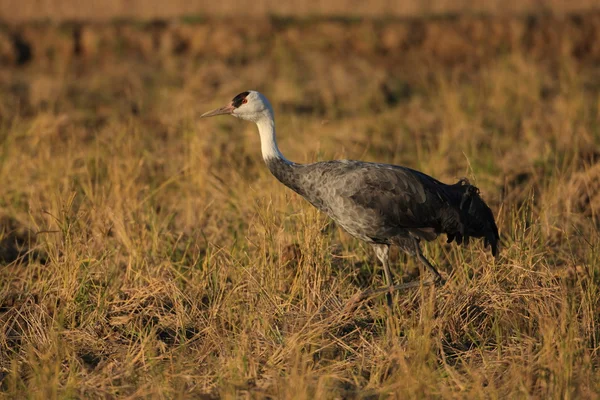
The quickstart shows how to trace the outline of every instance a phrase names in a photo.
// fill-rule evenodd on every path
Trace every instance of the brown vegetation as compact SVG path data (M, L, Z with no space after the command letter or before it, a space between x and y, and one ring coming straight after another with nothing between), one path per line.
M402 1L372 0L365 2L349 0L309 0L299 1L255 0L250 3L242 3L235 1L172 0L168 1L155 0L4 0L0 4L0 19L13 22L24 21L103 21L126 18L138 20L168 19L180 17L188 19L190 15L204 17L264 17L273 16L312 17L316 16L371 17L428 17L436 15L463 14L472 14L501 15L545 12L555 14L580 13L598 9L598 3L594 0L487 0L483 1L471 0L406 0Z
M565 56L575 58L577 63L600 63L600 12L585 15L512 17L497 17L466 16L426 20L414 19L383 22L368 19L358 20L290 20L279 18L268 18L241 22L233 20L216 19L200 21L178 22L156 21L137 24L118 22L112 24L48 23L5 25L0 30L0 63L23 66L28 63L49 66L77 61L85 63L112 63L124 56L152 60L162 57L184 57L198 61L208 58L217 58L230 63L270 56L278 46L292 46L299 52L333 52L373 58L372 63L381 64L417 62L437 63L444 67L475 67L511 53L525 53L534 59L557 62Z
M575 18L417 20L400 23L267 20L250 28L243 22L207 22L198 24L27 25L5 29L0 48L4 63L0 73L0 391L6 398L227 397L289 398L474 397L595 398L600 392L599 374L600 192L600 108L598 15ZM427 245L426 252L448 279L445 286L396 295L393 315L387 314L385 298L371 299L350 312L346 302L359 291L382 284L381 271L370 249L346 235L270 175L261 160L256 127L230 118L197 121L198 115L250 87L264 92L275 105L281 150L297 162L336 158L375 160L414 167L448 182L466 176L476 183L495 213L503 240L500 258L494 262L478 242L464 248L438 242ZM394 253L396 280L411 280L419 273L415 261ZM14 55L18 43L30 47L27 61Z

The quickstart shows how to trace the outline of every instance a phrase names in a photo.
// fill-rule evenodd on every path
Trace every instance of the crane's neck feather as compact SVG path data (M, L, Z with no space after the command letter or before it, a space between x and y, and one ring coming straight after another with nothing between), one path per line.
M264 115L256 121L260 135L262 156L266 163L269 159L278 159L290 164L292 163L283 156L278 147L276 139L274 118L270 112L262 114Z
M297 168L300 165L290 161L282 155L277 145L275 131L274 120L272 116L272 112L267 112L263 117L256 120L260 135L262 155L266 165L272 174L281 182L299 194L304 195L300 185L297 173Z

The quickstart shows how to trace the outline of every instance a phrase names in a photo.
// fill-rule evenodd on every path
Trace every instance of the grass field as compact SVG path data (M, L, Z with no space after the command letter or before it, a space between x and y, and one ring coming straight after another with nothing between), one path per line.
M159 54L149 60L125 51L93 61L60 62L55 58L0 69L0 396L7 398L387 398L598 398L600 391L600 238L598 234L600 203L600 69L567 51L541 58L539 53L510 49L483 62L447 65L413 54L407 58L370 52L369 48L337 46L333 41L305 43L292 26L267 49L252 35L234 52L199 58ZM477 185L496 216L503 246L497 261L477 242L466 248L444 244L444 239L425 245L425 252L447 279L446 285L396 295L391 316L384 297L369 300L350 310L346 304L357 292L384 284L378 262L369 247L353 239L271 176L262 161L256 126L228 117L199 120L199 114L227 102L236 94L251 87L265 93L274 105L281 151L296 162L344 158L382 161L414 167L449 183L466 176ZM396 281L416 279L420 269L413 259L393 253ZM309 28L329 39L340 33L327 24Z

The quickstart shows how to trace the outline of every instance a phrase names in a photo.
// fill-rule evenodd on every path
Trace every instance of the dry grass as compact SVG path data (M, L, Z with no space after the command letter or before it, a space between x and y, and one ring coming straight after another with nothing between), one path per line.
M245 396L260 398L380 398L394 393L398 398L530 398L597 398L600 391L598 374L600 249L598 231L600 192L599 152L600 94L597 67L581 64L567 53L545 61L515 50L477 67L444 69L432 62L385 63L366 51L294 42L293 34L280 38L258 58L198 58L164 56L145 61L127 54L104 63L48 63L0 69L0 374L2 395L7 398L201 398ZM475 181L496 214L504 245L496 262L477 243L466 249L434 242L425 251L449 279L445 286L396 296L393 316L387 313L384 298L373 299L350 313L345 304L358 291L383 284L378 263L368 247L352 239L271 176L262 162L256 127L230 118L197 121L198 115L247 88L260 89L274 102L282 151L296 162L345 157L396 163L417 168L449 182L465 175ZM416 262L399 255L394 270L397 280L412 279L418 272Z

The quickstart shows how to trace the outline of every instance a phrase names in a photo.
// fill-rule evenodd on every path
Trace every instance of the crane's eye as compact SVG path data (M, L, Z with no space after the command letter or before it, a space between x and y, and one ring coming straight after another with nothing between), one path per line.
M245 104L249 101L247 99L243 99L242 104Z

